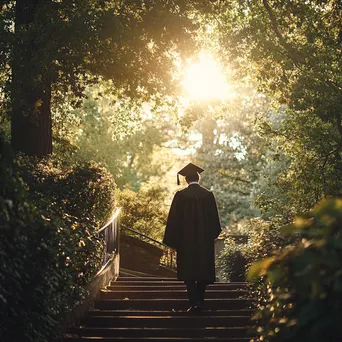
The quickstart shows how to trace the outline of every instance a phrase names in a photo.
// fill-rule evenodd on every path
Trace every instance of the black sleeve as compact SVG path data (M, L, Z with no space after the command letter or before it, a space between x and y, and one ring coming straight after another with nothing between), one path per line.
M179 226L180 208L181 210L179 203L180 199L179 198L179 192L177 192L174 197L172 202L168 216L165 232L163 240L163 243L172 248L177 248L179 236L178 231L179 233Z
M221 232L221 226L220 219L219 215L216 201L213 193L211 192L210 191L211 197L210 205L210 209L211 219L210 217L212 235L213 239L216 239L219 235Z

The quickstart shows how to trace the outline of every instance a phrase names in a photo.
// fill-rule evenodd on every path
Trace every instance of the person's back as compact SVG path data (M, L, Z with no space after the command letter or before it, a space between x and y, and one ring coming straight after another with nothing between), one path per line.
M215 268L214 241L221 231L220 222L215 199L212 192L199 185L199 174L193 171L193 164L188 164L191 166L189 171L185 174L189 186L175 194L169 213L164 239L164 243L177 251L177 275L179 280L184 280L187 285L191 308L198 307L203 304L204 297L205 285L215 281ZM201 291L204 294L195 295L196 289L196 284L200 284Z
M182 280L204 280L208 282L215 282L215 270L212 266L214 262L214 240L221 230L218 220L216 220L216 204L212 193L198 184L192 184L179 192L180 211L179 214L182 218L179 223L179 244L177 250L177 258L185 261L179 263L177 270L178 278Z

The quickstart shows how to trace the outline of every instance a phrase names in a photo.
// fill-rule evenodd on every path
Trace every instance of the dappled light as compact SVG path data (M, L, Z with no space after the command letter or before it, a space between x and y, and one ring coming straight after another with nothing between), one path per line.
M88 291L104 263L113 262L111 244L122 235L124 264L132 266L124 272L145 277L147 269L154 271L173 263L177 248L164 255L163 235L174 197L187 191L189 179L178 173L190 162L202 170L199 184L217 205L222 231L215 242L216 274L211 280L228 283L222 288L244 284L251 305L257 309L251 339L256 342L342 342L341 310L342 286L342 8L340 0L305 1L301 0L223 1L155 0L27 1L5 0L0 2L0 215L0 342L26 342L96 340L105 337L84 335L61 337L64 328L83 320L72 316L88 304ZM145 291L123 290L121 299L109 299L114 311L134 303L156 317L153 328L139 328L139 315L134 313L138 327L105 328L106 340L130 334L137 339L162 338L182 339L190 313L172 311L177 297L177 309L182 310L183 291L173 291L171 298L161 282L158 294L152 292L142 301ZM209 293L211 319L190 319L194 325L201 320L210 339L225 338L234 330L244 342L250 312L240 321L242 298L227 299L220 304L220 290ZM122 207L120 219L125 231L106 229L100 237L98 230L118 207ZM132 232L137 249L152 241L152 262L131 251L128 232ZM116 319L111 311L86 319L129 324L122 310ZM163 324L175 325L161 337L159 311L166 301ZM119 274L120 263L106 267L112 277ZM168 274L175 276L175 269L163 269ZM193 230L201 232L201 224L195 224ZM159 306L155 306L154 295L159 296ZM115 296L110 288L103 292ZM189 178L198 180L195 171ZM231 304L238 305L232 314ZM244 283L258 279L254 285Z

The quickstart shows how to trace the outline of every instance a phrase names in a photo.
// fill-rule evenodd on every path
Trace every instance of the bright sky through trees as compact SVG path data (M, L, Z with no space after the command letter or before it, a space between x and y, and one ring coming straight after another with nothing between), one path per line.
M219 65L215 59L209 54L203 51L199 55L198 61L191 64L189 66L186 70L182 84L187 95L190 99L197 100L221 100L232 96L231 90Z

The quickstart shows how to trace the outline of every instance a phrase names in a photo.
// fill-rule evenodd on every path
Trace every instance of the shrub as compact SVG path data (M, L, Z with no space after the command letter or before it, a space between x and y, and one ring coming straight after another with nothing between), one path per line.
M70 166L61 164L59 161L55 161L50 159L42 160L21 156L20 160L20 167L19 171L27 186L31 200L35 202L39 201L40 205L44 207L44 210L54 213L58 212L76 217L83 222L88 222L93 228L98 227L105 222L111 216L115 202L115 191L116 187L113 179L109 172L99 165L93 162L79 162Z
M256 318L260 319L261 324L258 330L260 334L260 341L322 342L321 341L333 342L342 341L341 311L342 304L342 199L330 199L322 202L309 214L302 217L298 217L293 224L287 226L283 229L284 233L288 233L301 236L301 240L253 266L250 272L250 277L261 277L267 290L267 301L265 305L260 305Z
M27 198L23 183L15 172L15 165L12 161L13 157L9 148L0 135L0 187L1 191L0 198L0 323L0 341L44 341L43 335L51 333L55 324L55 317L50 312L51 298L42 295L54 287L55 277L50 278L48 275L54 267L53 261L56 251L49 241L54 240L54 230L49 228L49 223L39 214Z
M110 176L102 169L93 164L77 165L69 170L63 170L53 165L50 161L39 162L21 158L20 163L14 162L9 148L0 136L0 341L5 342L39 342L52 341L59 333L61 325L67 313L85 298L87 285L99 267L102 260L102 244L94 235L94 227L99 226L104 217L109 215L113 205L113 182Z
M273 222L265 221L259 218L254 218L246 221L243 228L239 232L247 235L248 239L246 244L236 244L232 238L228 237L225 241L225 246L218 260L218 264L222 269L222 276L225 281L234 281L242 279L253 263L266 257L272 254L274 250L280 249L290 244L293 239L282 235L277 222Z
M244 281L245 277L246 258L245 257L243 251L244 246L239 245L231 238L227 238L225 241L225 247L221 253L217 261L218 266L222 269L222 280L226 282L235 281Z
M161 241L165 230L167 216L167 212L164 206L164 194L163 189L159 186L152 186L147 184L137 192L127 189L118 193L117 197L118 205L123 209L122 211L121 222L123 226L134 229L155 239ZM123 230L124 232L129 234L129 232Z

